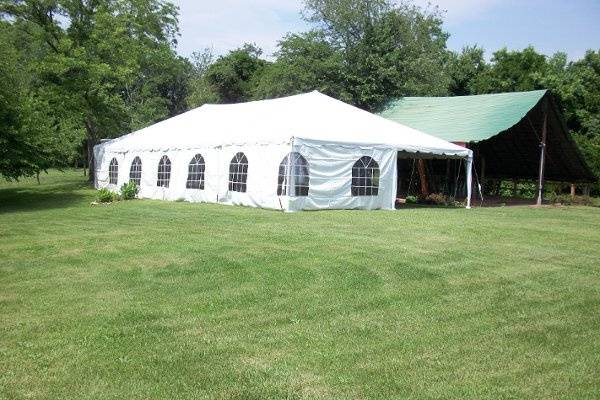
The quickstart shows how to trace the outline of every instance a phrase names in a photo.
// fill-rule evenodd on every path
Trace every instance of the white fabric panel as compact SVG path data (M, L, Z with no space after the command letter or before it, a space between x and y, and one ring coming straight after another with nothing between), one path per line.
M97 146L96 151L96 163L99 167L96 171L96 188L105 187L117 192L121 185L128 182L131 164L136 155L142 160L142 170L139 197L164 200L183 200L193 202L206 202L259 207L277 209L287 209L287 202L277 196L277 181L280 162L291 149L290 145L257 145L253 146L225 146L221 148L203 148L182 150L158 151L135 151L123 153L113 153L101 151ZM243 193L228 190L230 162L237 152L244 152L248 160L247 192ZM186 184L188 176L189 164L196 154L201 154L205 162L204 189L187 189ZM171 162L171 174L168 188L157 186L158 169L159 161L163 155L167 155ZM118 185L109 185L108 168L113 157L117 158L119 165Z
M332 144L309 140L295 139L293 149L303 155L309 163L310 178L309 197L289 198L289 211L302 210L335 209L393 209L395 200L396 162L396 150L380 146L363 146L348 144ZM363 156L369 156L379 164L380 174L378 192L378 196L352 196L351 190L352 180L352 166Z

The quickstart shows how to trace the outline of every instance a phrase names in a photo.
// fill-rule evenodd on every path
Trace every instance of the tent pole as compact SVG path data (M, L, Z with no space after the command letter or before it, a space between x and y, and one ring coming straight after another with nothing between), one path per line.
M472 170L473 158L473 154L471 153L468 157L466 161L466 185L467 191L466 208L469 209L471 208L472 184Z
M544 108L544 117L542 135L542 140L540 144L540 162L539 171L538 188L538 192L537 205L541 207L543 199L544 183L544 178L545 156L546 149L547 129L547 111L545 106Z

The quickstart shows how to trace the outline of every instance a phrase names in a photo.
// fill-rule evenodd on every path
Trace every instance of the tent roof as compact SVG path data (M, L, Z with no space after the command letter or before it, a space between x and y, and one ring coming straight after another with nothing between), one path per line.
M478 142L489 138L516 125L546 94L546 90L535 91L448 97L405 97L391 102L379 115L394 121L414 128L443 139L455 142Z
M290 143L295 139L340 144L380 145L404 151L461 157L467 157L472 151L406 126L388 120L314 91L309 93L275 99L227 105L205 105L124 136L100 144L105 151L120 152L132 151L186 149L227 145L262 144L277 144Z

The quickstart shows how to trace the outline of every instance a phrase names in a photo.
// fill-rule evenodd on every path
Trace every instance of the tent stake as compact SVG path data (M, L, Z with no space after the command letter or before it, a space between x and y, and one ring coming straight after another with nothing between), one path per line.
M547 111L545 105L544 110L544 117L542 135L542 140L540 144L541 151L540 152L540 165L539 169L538 192L537 205L540 206L542 205L544 186L544 178L545 156L546 149L547 129Z

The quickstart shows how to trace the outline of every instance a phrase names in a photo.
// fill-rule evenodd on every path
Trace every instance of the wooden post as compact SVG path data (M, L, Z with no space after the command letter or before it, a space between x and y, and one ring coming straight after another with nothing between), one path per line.
M575 183L572 183L570 187L570 194L571 198L574 198L576 194L576 187Z
M513 179L513 180L512 197L515 198L517 197L517 184L518 184L517 180Z
M545 156L546 150L547 128L547 107L545 104L544 109L544 117L542 133L542 139L540 145L540 162L539 171L538 188L538 192L537 205L542 206L544 187L544 178Z
M420 179L421 185L421 193L423 197L427 197L429 195L429 191L428 187L429 187L426 174L425 164L424 159L418 159L418 171Z

